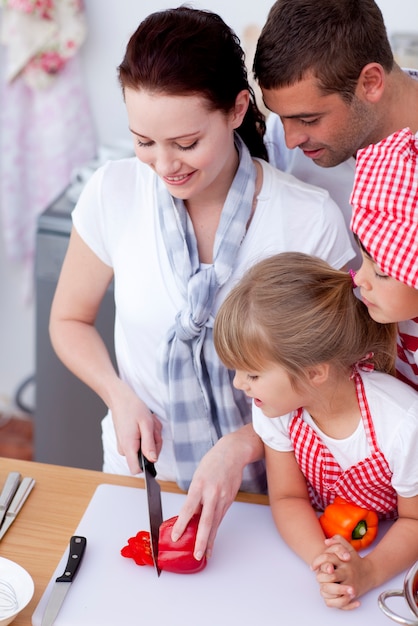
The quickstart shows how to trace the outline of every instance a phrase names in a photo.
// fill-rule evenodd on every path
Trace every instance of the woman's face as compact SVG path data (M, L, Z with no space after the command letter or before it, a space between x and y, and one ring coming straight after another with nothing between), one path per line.
M363 262L360 269L356 273L354 280L356 284L360 289L361 298L368 308L370 316L376 321L382 323L399 322L413 319L418 316L418 290L404 284L385 274L373 260L366 254L362 251Z
M207 102L202 96L196 95L175 96L128 88L124 92L130 130L134 138L135 152L138 159L152 168L165 184L172 195L183 200L215 197L221 195L222 202L228 190L236 171L238 159L234 146L233 131L241 122L240 112L234 111L227 115L220 111L209 111Z

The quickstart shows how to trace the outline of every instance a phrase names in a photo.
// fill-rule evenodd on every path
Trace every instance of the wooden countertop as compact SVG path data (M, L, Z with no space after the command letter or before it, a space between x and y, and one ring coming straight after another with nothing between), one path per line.
M13 626L31 626L31 617L48 583L68 545L69 540L77 527L98 485L103 484L112 484L144 488L143 480L137 477L121 476L89 470L4 458L0 458L0 490L10 471L19 471L23 477L29 476L35 479L36 483L20 513L0 543L0 555L18 563L29 572L35 582L35 591L32 600L22 613L13 622ZM268 503L266 496L240 493L237 497L238 501L264 504ZM161 482L162 490L177 493L184 493L173 483Z

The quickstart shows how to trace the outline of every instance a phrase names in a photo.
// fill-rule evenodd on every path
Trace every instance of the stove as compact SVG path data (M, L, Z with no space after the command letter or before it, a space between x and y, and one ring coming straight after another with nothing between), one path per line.
M68 237L71 231L72 224L71 213L76 203L69 197L68 190L65 190L40 216L38 219L38 232L48 232L61 233Z

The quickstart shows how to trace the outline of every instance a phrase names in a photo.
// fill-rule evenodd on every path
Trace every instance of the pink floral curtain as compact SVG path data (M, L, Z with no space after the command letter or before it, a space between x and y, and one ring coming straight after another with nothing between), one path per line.
M84 86L79 51L87 33L86 20L82 2L78 0L0 0L2 9L0 39L5 51L2 71L0 119L0 205L1 229L8 257L14 261L26 263L31 274L35 248L37 218L66 187L75 168L89 161L96 154L96 141L94 127Z

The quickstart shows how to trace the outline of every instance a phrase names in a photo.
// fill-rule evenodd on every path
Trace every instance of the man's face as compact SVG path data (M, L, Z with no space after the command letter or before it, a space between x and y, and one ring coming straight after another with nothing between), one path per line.
M372 143L372 134L376 122L374 112L370 104L355 95L349 104L337 93L325 94L320 90L315 77L306 77L294 85L270 90L263 89L264 102L270 110L279 115L284 126L286 145L290 148L298 147L319 166L326 167L336 166L354 155L357 150Z

